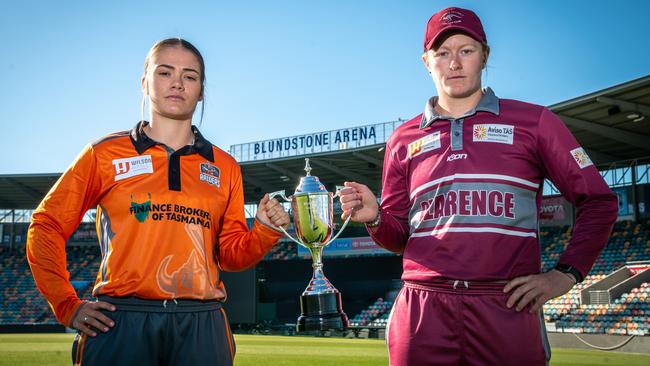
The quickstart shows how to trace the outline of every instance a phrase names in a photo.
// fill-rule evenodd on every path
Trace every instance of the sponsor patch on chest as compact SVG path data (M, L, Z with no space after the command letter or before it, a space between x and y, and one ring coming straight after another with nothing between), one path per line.
M593 164L591 160L587 154L582 147L578 147L578 148L571 150L570 152L572 156L575 160L578 165L581 169L589 166Z
M436 131L408 144L408 157L412 158L425 152L433 150L441 147L440 136L440 131Z
M128 158L116 159L112 160L115 170L115 181L117 181L138 175L145 174L149 174L153 173L153 167L151 155L142 155Z
M200 180L205 182L218 188L220 188L220 169L210 164L210 163L205 162L200 164Z
M487 142L509 144L513 145L514 131L514 126L502 124L475 124L473 127L473 135L472 133L473 142Z

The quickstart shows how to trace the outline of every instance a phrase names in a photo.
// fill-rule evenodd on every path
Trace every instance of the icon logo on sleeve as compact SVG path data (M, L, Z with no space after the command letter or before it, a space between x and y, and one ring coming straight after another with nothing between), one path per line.
M117 181L138 175L153 173L153 167L151 155L142 155L134 157L118 159L114 159L112 162L115 169L115 181Z
M424 137L412 142L408 146L408 155L410 159L425 152L436 149L441 147L440 136L440 131L437 131Z
M572 156L578 165L581 169L591 165L593 165L593 163L587 154L582 147L578 147L578 148L571 150L570 152Z
M514 126L501 124L475 124L473 127L473 142L488 142L508 144L513 144L514 130Z

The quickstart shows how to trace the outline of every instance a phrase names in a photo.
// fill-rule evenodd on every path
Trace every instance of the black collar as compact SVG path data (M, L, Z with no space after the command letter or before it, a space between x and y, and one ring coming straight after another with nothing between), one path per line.
M211 162L214 162L214 158L212 144L203 137L196 126L192 125L192 131L194 135L194 144L186 148L179 149L178 152L183 152L182 155L188 155L193 153L197 153ZM139 121L130 132L130 138L138 154L143 154L146 150L159 143L147 136L143 129L148 123L147 121Z

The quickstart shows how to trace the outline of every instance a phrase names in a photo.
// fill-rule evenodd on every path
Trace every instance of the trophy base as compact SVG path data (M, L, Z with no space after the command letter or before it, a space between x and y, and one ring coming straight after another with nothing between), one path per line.
M302 295L300 299L301 311L301 315L297 321L296 328L298 332L309 331L323 331L335 329L343 329L347 328L349 324L347 316L343 311L341 297L339 292L329 293Z

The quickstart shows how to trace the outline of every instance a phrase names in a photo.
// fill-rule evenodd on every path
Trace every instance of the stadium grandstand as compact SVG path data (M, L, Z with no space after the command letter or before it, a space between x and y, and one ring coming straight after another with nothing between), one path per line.
M603 337L626 336L650 337L650 162L650 75L549 106L562 119L585 149L619 199L619 217L608 243L585 280L564 296L549 301L543 309L547 330L552 333L596 334ZM309 157L314 172L331 192L345 180L353 180L367 185L378 193L381 189L384 142L405 119L342 129L233 145L229 151L241 165L244 183L247 217L254 218L256 203L266 193L283 189L292 193L304 172L304 158ZM62 331L46 302L35 287L25 256L25 239L32 212L60 174L0 175L0 331ZM370 239L363 226L351 223L337 240L324 249L324 269L328 278L342 293L344 308L356 333L373 332L381 337L394 299L401 285L401 257L380 248ZM298 298L311 276L311 262L308 251L285 238L256 266L244 272L224 274L224 278L229 294L227 307L235 331L289 329L300 313ZM551 269L570 240L574 215L573 207L561 197L554 186L546 181L540 220L540 243L542 247L542 271ZM94 211L90 210L68 242L66 250L71 281L81 297L89 300L101 257L94 225Z

